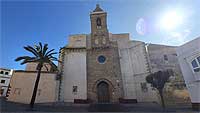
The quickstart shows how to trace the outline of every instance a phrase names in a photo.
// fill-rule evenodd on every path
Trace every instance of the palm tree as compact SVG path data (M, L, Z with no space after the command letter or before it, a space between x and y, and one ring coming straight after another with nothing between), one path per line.
M38 87L39 82L40 78L41 70L44 65L46 68L46 64L49 64L53 70L57 70L57 66L52 62L54 61L58 61L56 57L53 57L54 54L57 54L57 52L52 52L55 50L53 49L52 49L48 51L47 52L48 48L48 44L44 44L44 47L39 41L39 45L35 45L34 47L29 46L25 46L24 49L28 51L29 52L30 52L34 55L33 57L27 56L22 56L15 59L15 61L17 61L24 60L21 63L21 65L28 63L37 63L37 69L36 67L37 73L37 75L34 88L30 104L30 106L31 110L34 106L35 101Z
M165 110L165 105L163 95L163 90L165 85L169 80L170 76L173 76L173 71L171 70L167 70L165 71L159 71L151 74L147 76L146 77L146 81L152 85L152 87L156 88L158 91L161 98L162 106Z

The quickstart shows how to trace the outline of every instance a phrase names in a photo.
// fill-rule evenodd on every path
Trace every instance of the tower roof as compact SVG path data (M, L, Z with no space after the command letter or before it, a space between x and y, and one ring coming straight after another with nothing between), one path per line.
M95 12L99 12L103 11L100 7L99 3L98 5L97 3L96 6L95 10L92 11Z

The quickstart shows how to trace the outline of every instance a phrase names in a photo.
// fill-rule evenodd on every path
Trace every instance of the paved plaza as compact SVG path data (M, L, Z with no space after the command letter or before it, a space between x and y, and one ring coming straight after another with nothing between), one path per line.
M200 113L198 112L192 111L192 109L190 105L185 105L171 106L167 106L166 110L163 111L163 110L160 105L159 105L155 103L144 103L126 104L79 104L61 103L52 103L40 104L36 104L33 110L31 110L30 111L29 106L30 105L11 102L6 101L5 98L1 98L1 112L24 112L125 112L144 113L186 113Z

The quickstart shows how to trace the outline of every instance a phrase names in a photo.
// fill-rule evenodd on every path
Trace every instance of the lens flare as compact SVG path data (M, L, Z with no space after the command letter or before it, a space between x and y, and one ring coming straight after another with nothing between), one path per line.
M136 29L137 33L141 35L145 35L147 30L147 26L145 20L142 18L141 18L137 21L136 25Z
M168 12L162 16L160 24L162 28L166 29L167 30L172 30L179 26L182 22L182 16L180 12L176 11L171 11L169 12Z

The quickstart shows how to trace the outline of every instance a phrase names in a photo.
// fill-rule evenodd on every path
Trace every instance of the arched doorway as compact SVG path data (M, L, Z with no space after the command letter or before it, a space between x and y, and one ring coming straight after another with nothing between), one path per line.
M101 103L106 103L110 102L110 98L109 87L108 83L107 83L103 81L101 82L97 85L97 90L98 102Z

